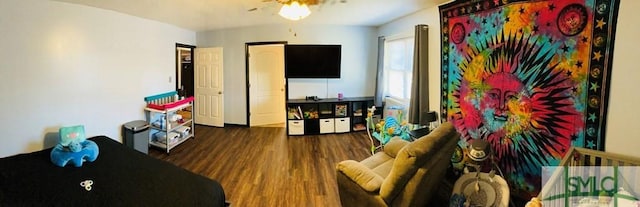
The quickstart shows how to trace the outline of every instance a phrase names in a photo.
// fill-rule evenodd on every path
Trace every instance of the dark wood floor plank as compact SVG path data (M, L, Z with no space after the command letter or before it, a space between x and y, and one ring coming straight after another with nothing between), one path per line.
M335 165L340 161L349 159L361 160L371 155L368 150L370 144L366 132L302 136L286 136L286 128L268 127L250 127L232 126L220 128L195 125L195 138L187 141L172 150L169 155L160 150L150 150L150 155L159 159L167 161L188 170L216 180L221 183L230 202L235 206L340 206L335 177Z

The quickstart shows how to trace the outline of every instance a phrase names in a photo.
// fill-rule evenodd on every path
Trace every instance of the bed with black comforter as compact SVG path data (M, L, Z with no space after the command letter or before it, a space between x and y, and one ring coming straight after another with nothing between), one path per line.
M99 157L93 162L85 162L82 167L74 167L71 163L63 168L54 165L50 160L50 149L7 157L0 159L0 206L140 206L225 206L225 197L223 189L218 182L175 166L169 163L153 158L129 148L107 137L100 136L91 138L99 147ZM80 183L87 180L94 181L89 191Z

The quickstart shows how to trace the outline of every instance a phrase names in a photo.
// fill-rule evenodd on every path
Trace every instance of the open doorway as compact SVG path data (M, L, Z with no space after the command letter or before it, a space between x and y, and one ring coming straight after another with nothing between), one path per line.
M187 97L194 96L194 52L195 46L176 43L176 90L181 97Z

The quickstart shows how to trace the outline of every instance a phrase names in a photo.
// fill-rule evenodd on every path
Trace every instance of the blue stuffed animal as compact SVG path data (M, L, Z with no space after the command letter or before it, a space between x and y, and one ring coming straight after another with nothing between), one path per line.
M76 167L81 167L83 162L87 161L92 162L96 160L99 152L97 144L91 140L87 140L84 131L84 126L79 125L77 126L59 128L59 143L51 150L51 160L56 166L64 167L71 160Z

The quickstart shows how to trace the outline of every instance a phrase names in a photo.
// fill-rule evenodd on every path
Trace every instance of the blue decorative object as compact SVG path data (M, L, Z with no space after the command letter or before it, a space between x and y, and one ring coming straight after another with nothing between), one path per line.
M450 207L463 207L466 200L464 196L460 194L453 194L451 198L450 199Z
M98 156L99 152L98 146L95 142L88 140L81 143L81 150L78 152L73 152L65 148L60 145L56 145L51 152L51 161L56 165L60 167L64 167L70 160L74 165L76 167L81 167L84 161L92 162L96 160Z
M79 126L65 127L60 128L59 132L60 136L59 143L52 149L50 158L53 163L58 166L63 167L71 160L76 167L81 167L83 162L87 161L91 162L96 160L99 153L98 147L96 143L86 139L83 125L77 125Z

